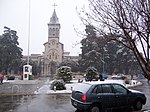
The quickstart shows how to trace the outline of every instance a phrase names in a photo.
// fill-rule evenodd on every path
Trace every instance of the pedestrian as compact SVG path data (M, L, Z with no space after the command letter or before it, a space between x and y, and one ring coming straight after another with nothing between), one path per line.
M133 80L133 74L131 72L131 80Z
M150 84L149 81L149 79L147 79L147 83Z
M0 81L2 85L3 83L4 77L4 73L2 72L0 75Z

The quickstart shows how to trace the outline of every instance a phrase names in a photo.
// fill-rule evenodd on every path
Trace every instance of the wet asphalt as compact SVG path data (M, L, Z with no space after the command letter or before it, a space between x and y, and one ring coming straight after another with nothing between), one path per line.
M57 95L36 95L20 96L14 96L0 97L0 112L74 112L77 110L71 105L70 98L70 94L59 94Z

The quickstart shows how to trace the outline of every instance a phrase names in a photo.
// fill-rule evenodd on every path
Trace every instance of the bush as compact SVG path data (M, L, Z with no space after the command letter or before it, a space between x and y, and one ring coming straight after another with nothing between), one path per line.
M29 75L29 80L33 80L34 78L34 76L33 75Z
M125 80L125 84L130 84L130 81L129 80Z
M54 87L56 87L56 90L66 90L65 84L63 80L55 80L51 83L51 87L50 85L51 90L54 90Z
M15 76L9 76L8 75L7 80L15 80Z
M70 82L72 79L72 75L71 77L72 71L71 73L71 68L67 66L63 66L59 68L58 67L57 74L57 79L63 79L64 82Z

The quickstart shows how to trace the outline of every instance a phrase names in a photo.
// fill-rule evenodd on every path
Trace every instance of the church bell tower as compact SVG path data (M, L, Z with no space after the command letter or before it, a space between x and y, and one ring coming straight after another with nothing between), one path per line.
M44 71L43 71L44 73L43 74L52 76L53 77L56 73L57 68L60 63L62 62L63 56L63 44L59 42L60 34L60 25L59 20L56 14L55 7L52 15L48 24L48 42L47 42L43 45L45 46L44 57ZM55 3L54 6L56 6Z
M56 14L55 8L54 11L51 18L50 17L50 22L48 24L48 37L51 38L58 38L59 40L60 27L59 20Z

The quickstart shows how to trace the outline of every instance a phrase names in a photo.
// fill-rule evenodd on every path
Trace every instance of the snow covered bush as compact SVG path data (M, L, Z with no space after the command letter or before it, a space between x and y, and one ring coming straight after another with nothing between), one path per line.
M55 90L54 88L56 88L56 90L61 90L66 90L65 83L63 80L56 80L52 81L52 82L50 86L50 89L53 90Z
M58 68L57 73L57 79L61 79L65 82L70 82L72 79L72 75L71 77L72 72L71 71L71 67L65 66L60 66L62 67Z

